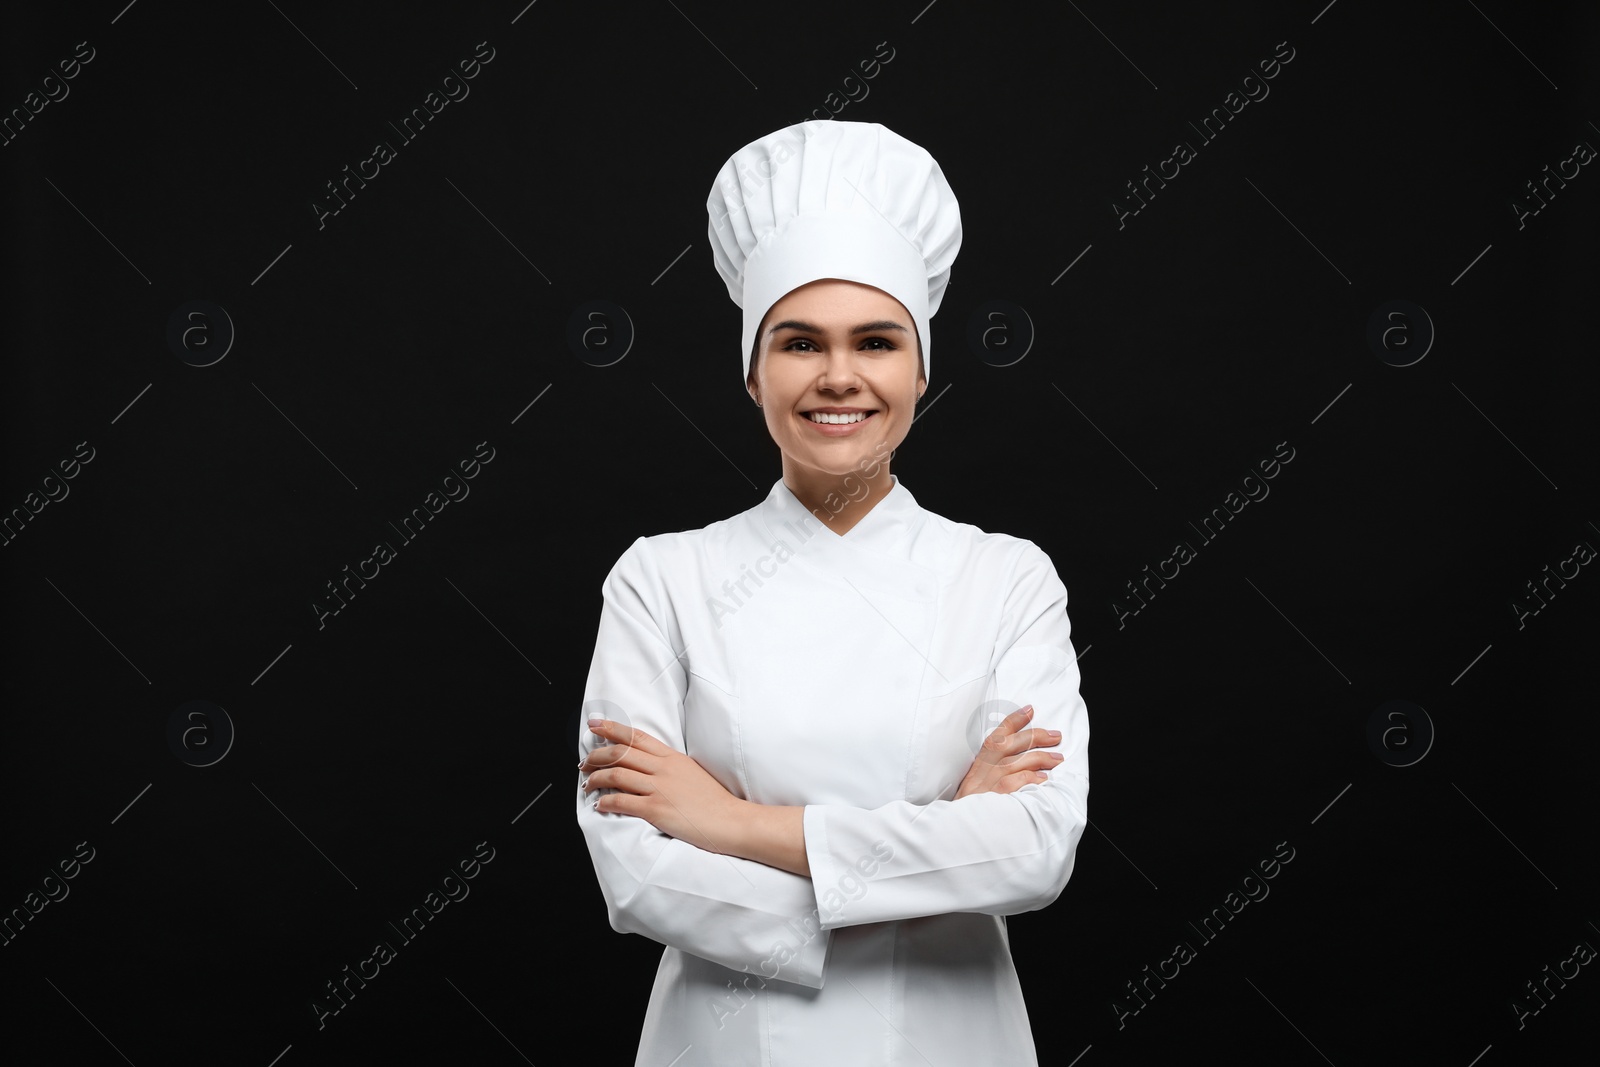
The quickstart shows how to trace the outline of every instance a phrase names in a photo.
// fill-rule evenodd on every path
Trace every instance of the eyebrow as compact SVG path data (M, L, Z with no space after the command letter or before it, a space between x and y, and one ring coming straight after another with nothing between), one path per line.
M906 327L891 320L879 320L858 325L851 329L851 335L892 330L906 331ZM789 319L778 322L768 331L770 336L783 329L792 329L807 333L819 335L826 332L816 325L798 320Z

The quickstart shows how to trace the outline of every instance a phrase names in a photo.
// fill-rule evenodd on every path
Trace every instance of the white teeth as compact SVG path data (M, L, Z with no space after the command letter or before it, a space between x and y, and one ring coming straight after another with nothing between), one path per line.
M813 422L831 424L849 424L864 420L871 413L863 412L844 414L836 414L813 412L808 415Z

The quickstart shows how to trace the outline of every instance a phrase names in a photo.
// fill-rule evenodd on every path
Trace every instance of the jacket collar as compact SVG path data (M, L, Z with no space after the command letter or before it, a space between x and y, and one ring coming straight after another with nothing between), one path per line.
M843 535L835 533L802 504L780 477L759 509L767 524L774 531L783 530L803 541L818 539L825 545L841 544L869 552L904 555L907 544L923 522L925 514L909 491L895 475L891 475L892 489ZM844 499L842 510L861 507L860 503Z

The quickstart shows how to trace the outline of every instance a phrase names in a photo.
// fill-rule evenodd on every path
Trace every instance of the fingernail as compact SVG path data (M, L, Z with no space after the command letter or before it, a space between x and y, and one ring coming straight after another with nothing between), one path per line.
M1031 713L1034 709L1033 705L1030 704L1025 706L1020 710Z
M604 724L605 720L601 718L591 718L587 721L587 725L593 728Z
M1040 782L1047 780L1048 776L1045 772L1039 771L1041 772L1035 772L1037 780L1042 781Z
M1050 755L1055 761L1059 762L1065 759L1063 754L1057 753L1051 753Z
M1059 740L1062 735L1060 731L1052 730L1047 732L1047 736L1053 741Z

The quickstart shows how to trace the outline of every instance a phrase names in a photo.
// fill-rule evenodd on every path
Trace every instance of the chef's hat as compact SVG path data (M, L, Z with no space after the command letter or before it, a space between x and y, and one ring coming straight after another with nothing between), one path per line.
M926 150L877 123L813 119L781 129L748 144L730 157L720 170L708 200L709 234L715 263L735 304L743 309L742 356L746 380L760 323L773 305L797 287L825 277L873 285L898 300L912 316L921 346L925 372L931 374L929 318L938 310L962 238L958 203L936 161Z

